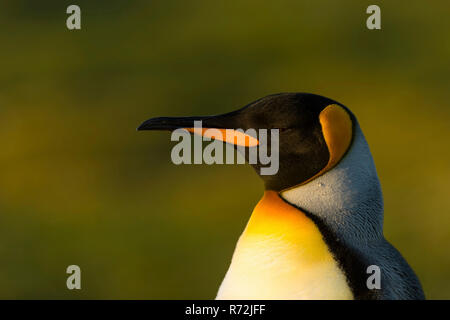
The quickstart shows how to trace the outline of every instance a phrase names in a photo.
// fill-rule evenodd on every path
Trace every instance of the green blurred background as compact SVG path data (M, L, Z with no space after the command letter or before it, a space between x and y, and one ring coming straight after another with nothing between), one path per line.
M1 0L0 10L0 298L99 298L152 299L213 298L226 271L236 242L263 190L262 182L247 165L208 165L175 166L170 160L171 141L168 133L135 132L137 125L148 117L221 113L233 110L267 94L291 91L312 92L330 97L348 106L358 117L372 150L384 191L386 236L403 254L418 274L428 298L450 299L450 186L449 144L450 98L450 26L448 1L209 1L69 1ZM79 4L82 12L82 30L70 32L66 27L66 9L69 4ZM381 7L382 31L370 31L365 26L367 6L375 3ZM66 287L66 266L76 264L82 268L82 290L69 291Z

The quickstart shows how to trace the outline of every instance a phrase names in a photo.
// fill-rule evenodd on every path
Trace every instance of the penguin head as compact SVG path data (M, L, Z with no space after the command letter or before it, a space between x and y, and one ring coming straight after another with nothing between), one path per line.
M267 129L267 154L278 151L279 167L277 173L270 175L262 175L260 169L265 166L259 159L255 163L251 164L263 180L267 190L282 191L304 184L332 169L344 156L350 147L352 141L355 118L347 108L335 101L318 95L305 93L282 93L267 96L251 103L238 110L229 113L213 116L185 117L162 117L149 119L139 126L137 130L173 130L183 128L194 133L194 121L202 121L202 130L199 134L205 134L208 128L221 130L230 129L237 133L244 132L254 129L257 133L263 129ZM256 147L259 143L258 137L246 136L245 144L241 145L248 149ZM272 150L271 129L278 129L278 150ZM221 140L235 145L239 144L236 138L228 139L226 134ZM249 152L245 152L247 160Z

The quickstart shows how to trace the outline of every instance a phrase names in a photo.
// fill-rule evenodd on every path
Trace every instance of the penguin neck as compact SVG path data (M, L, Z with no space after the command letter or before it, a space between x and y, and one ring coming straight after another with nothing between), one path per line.
M334 232L336 236L344 240L350 240L367 241L383 237L383 201L381 188L372 156L363 134L357 122L354 129L355 133L350 149L340 162L332 169L306 184L280 192L280 196L286 201L306 212L317 222L322 223Z

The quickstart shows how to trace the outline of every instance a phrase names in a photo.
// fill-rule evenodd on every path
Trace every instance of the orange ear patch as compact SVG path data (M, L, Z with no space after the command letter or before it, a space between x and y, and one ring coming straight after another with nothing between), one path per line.
M324 137L326 143L330 154L330 157L327 165L320 173L326 172L337 164L342 158L348 149L351 143L353 134L353 126L352 121L347 111L339 105L333 104L328 106L320 113L319 118L321 124Z
M227 129L207 128L184 128L190 132L196 134L213 139L220 140L230 144L248 147L253 147L259 145L259 140L247 134L240 130Z

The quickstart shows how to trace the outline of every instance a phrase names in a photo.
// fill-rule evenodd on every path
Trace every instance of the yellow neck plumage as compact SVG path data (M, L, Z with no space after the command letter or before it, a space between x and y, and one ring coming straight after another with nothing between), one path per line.
M236 247L230 267L217 295L217 299L352 299L353 297L344 275L333 258L317 226L303 212L283 201L275 191L266 191L263 197L255 208L249 221Z

